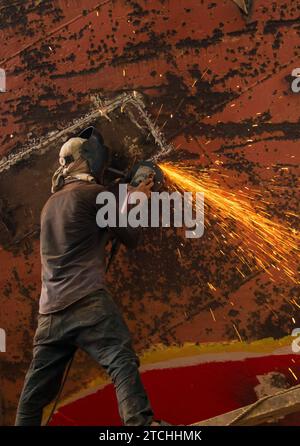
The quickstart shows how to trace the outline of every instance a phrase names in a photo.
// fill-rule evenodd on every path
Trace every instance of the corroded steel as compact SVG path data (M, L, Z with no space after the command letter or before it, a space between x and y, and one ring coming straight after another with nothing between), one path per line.
M262 191L270 200L269 210L275 219L288 220L296 227L299 202L299 95L291 91L292 71L299 63L300 6L293 0L255 0L248 15L243 14L232 0L138 0L78 0L34 1L5 3L0 8L0 67L6 72L6 92L0 93L1 107L0 112L2 165L47 136L64 131L68 124L87 116L95 108L94 95L106 100L135 91L142 95L148 118L175 149L199 156L201 166L216 169L226 176L224 184L237 191L244 186ZM144 237L145 246L133 252L122 250L108 277L133 334L138 353L158 343L219 342L226 340L248 341L269 337L282 338L299 325L299 287L281 279L272 281L265 271L244 277L236 271L240 261L234 256L236 247L229 243L220 248L220 235L213 226L197 244L172 231L150 233L146 231ZM43 156L24 159L0 176L0 198L8 201L0 209L1 271L0 282L1 302L0 327L6 328L8 348L1 360L1 390L5 408L5 422L12 422L17 399L30 357L40 284L38 232L39 212L49 193L49 180L56 163L58 144L54 144ZM120 153L125 148L133 157L141 150L150 153L149 140L127 115L119 111L98 123L110 144ZM99 373L93 364L80 354L67 393L78 391L78 382L86 384Z

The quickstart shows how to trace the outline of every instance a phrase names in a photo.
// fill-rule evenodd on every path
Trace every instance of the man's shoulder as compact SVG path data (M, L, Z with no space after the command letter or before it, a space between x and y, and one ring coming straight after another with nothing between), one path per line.
M82 181L75 181L66 184L63 188L51 195L46 202L43 208L43 211L50 207L56 206L64 202L66 198L70 198L70 205L73 200L80 202L82 201L95 202L97 195L104 190L105 190L104 186L97 183L90 183Z
M74 181L66 184L65 185L62 189L62 191L73 190L79 190L96 191L100 191L104 189L104 186L99 184L95 182L91 182L79 180L78 181Z
M95 183L83 182L79 181L76 187L79 191L82 190L88 192L86 193L96 194L104 190L105 189L104 186L97 183Z
M98 193L104 190L104 186L97 183L88 182L78 180L80 181L76 181L65 184L63 188L51 196L50 199L54 199L67 194L71 193L77 195L81 195L81 194L85 195L88 194L93 195Z

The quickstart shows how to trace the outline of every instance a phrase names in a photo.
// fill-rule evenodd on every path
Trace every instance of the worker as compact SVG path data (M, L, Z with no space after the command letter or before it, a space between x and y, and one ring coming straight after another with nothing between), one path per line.
M52 194L46 203L41 214L40 248L42 272L42 281L39 305L38 324L33 343L33 358L26 376L18 406L15 424L25 426L41 425L43 410L58 394L67 366L78 348L86 352L102 366L112 379L116 392L120 417L124 425L133 426L151 426L160 425L161 421L154 420L152 409L139 374L139 360L133 349L131 335L120 311L110 294L105 283L105 245L112 236L116 237L128 247L134 247L136 243L136 228L100 228L96 223L97 204L96 197L105 188L102 184L104 171L109 161L109 152L100 135L94 128L89 138L72 137L62 146L59 155L60 166L52 177ZM149 178L132 190L142 192L149 197L154 182Z

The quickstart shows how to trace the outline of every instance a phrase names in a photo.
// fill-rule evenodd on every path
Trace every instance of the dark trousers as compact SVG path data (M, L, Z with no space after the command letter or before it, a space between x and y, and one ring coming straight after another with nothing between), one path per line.
M89 295L63 310L55 313L38 316L38 325L34 339L33 358L25 379L24 385L19 401L15 425L41 425L43 408L55 398L59 390L66 366L78 348L82 349L97 361L109 374L114 384L118 401L119 413L123 423L130 426L150 425L153 419L153 413L139 374L138 368L140 364L132 346L131 336L124 320L118 308L109 294L102 289L97 292ZM99 407L100 411L106 409Z

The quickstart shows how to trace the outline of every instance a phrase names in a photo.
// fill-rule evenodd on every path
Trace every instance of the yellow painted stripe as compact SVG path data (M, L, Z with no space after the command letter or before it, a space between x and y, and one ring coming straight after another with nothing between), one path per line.
M206 354L230 353L234 352L267 354L283 347L291 345L293 338L289 336L276 340L272 338L267 338L251 342L242 342L236 341L216 343L202 343L197 345L194 343L185 343L181 346L165 346L161 344L157 344L150 349L140 354L141 364L145 365L172 359L188 357Z

